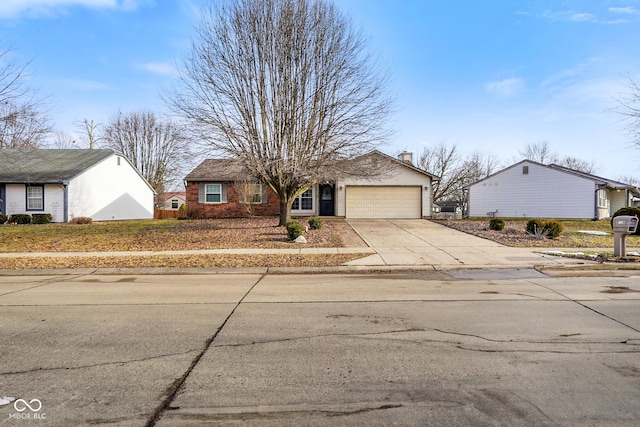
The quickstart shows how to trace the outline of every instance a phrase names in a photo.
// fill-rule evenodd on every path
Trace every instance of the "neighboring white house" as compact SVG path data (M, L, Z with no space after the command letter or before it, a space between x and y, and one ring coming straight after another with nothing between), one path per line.
M633 186L556 165L545 165L527 160L523 160L469 186L468 199L468 217L496 216L507 218L601 219L610 217L615 211L623 207L633 206L633 200L640 195L640 190Z
M163 210L179 210L181 206L186 204L186 192L164 192L166 193L161 193L156 196L156 208Z
M8 216L16 214L51 213L53 222L66 222L75 217L89 217L96 221L135 219L153 219L154 190L126 158L110 150L79 150L35 149L29 150L1 149L0 157L0 212Z

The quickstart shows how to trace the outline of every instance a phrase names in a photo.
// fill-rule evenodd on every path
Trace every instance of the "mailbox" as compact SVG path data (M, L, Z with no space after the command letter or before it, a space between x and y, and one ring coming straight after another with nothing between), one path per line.
M618 232L628 234L632 234L636 231L638 224L638 217L634 216L618 216L613 218L612 228L614 232Z
M626 235L635 233L637 229L639 220L637 216L622 216L613 217L612 226L614 233L614 256L619 257L626 257Z

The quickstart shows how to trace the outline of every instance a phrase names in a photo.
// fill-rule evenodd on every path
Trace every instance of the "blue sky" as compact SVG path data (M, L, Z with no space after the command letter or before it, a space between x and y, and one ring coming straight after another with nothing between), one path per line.
M464 153L479 152L496 155L506 165L522 159L518 153L526 144L544 141L557 153L597 162L598 174L610 178L633 176L640 179L640 149L631 147L620 117L609 110L616 106L615 98L626 92L626 75L640 76L640 0L566 0L546 1L486 0L334 0L337 4L370 39L371 49L380 62L392 70L392 88L398 102L390 124L397 130L393 139L382 151L394 154L405 149L417 152L427 145L445 142L456 145ZM167 111L159 93L175 79L176 65L188 49L202 0L1 0L0 5L0 48L11 48L11 57L19 62L30 61L31 84L47 97L55 129L71 133L77 132L77 122L87 119L104 124L119 110L124 112L147 109L159 112Z

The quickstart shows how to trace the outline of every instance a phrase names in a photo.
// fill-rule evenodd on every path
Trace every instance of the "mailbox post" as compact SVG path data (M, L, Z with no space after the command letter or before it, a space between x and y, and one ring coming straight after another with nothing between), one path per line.
M626 257L626 235L635 233L638 225L638 216L626 216L621 216L613 217L612 225L614 236L614 257Z

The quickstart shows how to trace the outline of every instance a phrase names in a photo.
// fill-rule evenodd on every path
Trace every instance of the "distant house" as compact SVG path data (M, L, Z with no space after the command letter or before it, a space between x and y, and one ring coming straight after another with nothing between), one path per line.
M167 210L179 210L182 205L186 205L186 192L166 192L156 195L156 209Z
M373 178L333 178L314 185L294 201L292 208L292 216L336 216L352 218L417 218L430 217L432 212L432 181L439 178L414 166L409 153L403 153L402 159L391 157L378 151L373 151L353 161L354 167L358 167L359 161L374 159L384 160L389 166L389 171L383 175ZM272 189L261 183L252 181L247 171L237 162L232 159L208 159L197 166L185 179L187 187L187 209L200 211L206 217L232 217L247 216L249 207L254 215L279 215L279 201Z
M496 216L510 218L528 218L601 219L610 217L615 211L623 207L633 206L634 200L640 196L640 190L634 186L556 165L545 165L527 160L523 160L469 186L468 216L473 217Z
M154 190L126 158L110 150L87 150L73 149L69 150L43 149L21 150L17 149L0 149L0 212L8 216L16 214L51 213L53 222L66 222L75 217L89 217L97 221L153 218Z

